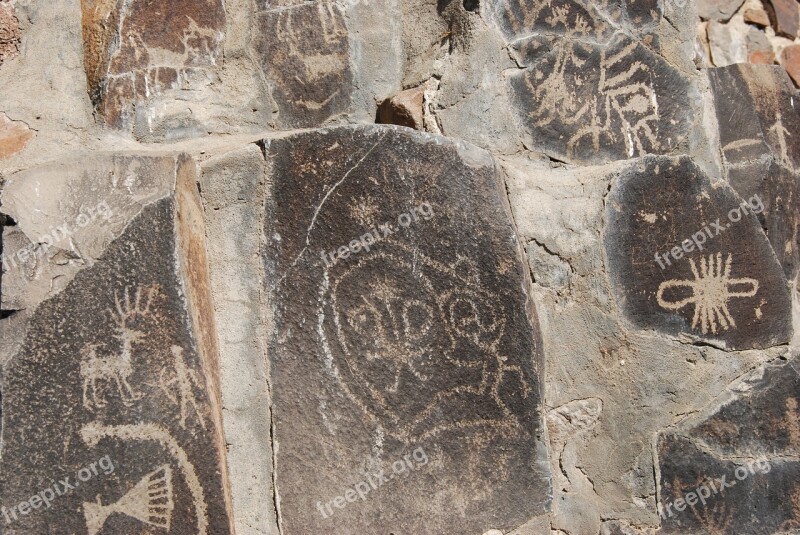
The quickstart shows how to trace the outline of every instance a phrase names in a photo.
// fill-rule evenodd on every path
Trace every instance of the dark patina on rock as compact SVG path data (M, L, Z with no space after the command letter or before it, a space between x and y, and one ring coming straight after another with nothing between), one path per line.
M3 452L0 470L0 525L7 534L56 533L107 533L222 534L231 532L221 428L215 328L209 301L203 226L195 182L195 164L187 158L117 157L107 159L106 178L122 189L139 182L162 181L170 193L144 207L97 261L78 272L65 289L33 310L24 343L5 368L2 382ZM160 177L136 177L162 164L172 162L172 174ZM128 167L132 174L116 177L115 168ZM87 176L99 170L86 169Z
M772 534L777 533L793 533L800 529L800 463L797 459L800 452L800 379L796 371L800 367L796 361L767 365L762 376L754 379L746 390L738 394L700 422L685 430L665 433L659 437L658 450L661 484L662 530L666 533ZM703 485L712 490L705 503L679 504L681 511L674 506L677 499L686 500L686 493L693 492ZM724 475L726 486L719 482Z
M154 95L190 87L195 83L203 83L212 76L212 72L222 54L222 44L226 22L223 0L172 0L165 2L158 0L134 0L124 3L117 0L81 0L85 64L90 94L97 110L107 124L116 128L133 128L136 118L136 106L144 104Z
M508 530L543 512L549 504L550 486L541 425L542 356L535 310L527 293L528 279L496 166L488 153L441 138L396 127L373 126L312 132L264 144L272 169L266 255L276 327L271 353L277 484L283 533L482 533L492 528Z
M258 36L256 42L256 51L279 111L279 122L282 126L300 128L320 125L332 116L349 111L353 77L350 61L349 36L342 9L338 4L319 0L311 2L296 0L266 0L266 10L257 15Z
M522 124L529 134L532 147L567 161L589 163L630 158L647 154L663 154L671 152L685 136L691 116L689 85L686 79L663 59L639 43L626 37L617 37L607 45L599 45L594 42L553 37L537 37L512 45L525 68L509 76L514 103L519 111Z
M787 281L756 218L757 206L751 206L722 181L712 184L702 171L687 158L651 157L643 159L625 170L613 186L607 201L606 249L614 292L625 315L635 327L673 334L684 334L733 349L763 348L787 343L791 336L791 301Z
M708 70L715 101L724 171L730 184L742 197L747 198L757 195L763 200L764 210L759 219L788 278L793 280L800 268L800 115L797 110L798 94L783 69L776 66L742 64Z

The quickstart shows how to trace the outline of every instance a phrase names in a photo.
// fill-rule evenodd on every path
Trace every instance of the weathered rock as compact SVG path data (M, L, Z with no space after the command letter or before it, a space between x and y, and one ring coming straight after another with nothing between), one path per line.
M800 207L798 203L800 192L800 140L796 134L800 129L800 117L795 109L797 95L788 78L779 66L739 65L708 71L714 93L724 171L729 184L746 200L758 195L765 207L759 219L789 280L793 280L800 265Z
M764 0L764 7L768 14L771 24L777 35L783 36L793 40L799 35L797 30L800 30L800 7L796 0Z
M755 200L740 197L725 183L713 183L688 159L648 157L624 172L612 189L607 207L606 247L611 277L618 303L628 320L636 327L674 335L681 334L734 349L764 348L787 343L791 336L791 301L786 278L755 216L765 207Z
M796 86L800 87L800 45L792 45L785 47L781 54L781 64L794 82Z
M117 0L82 0L83 34L85 65L90 94L97 110L109 126L131 130L139 123L147 123L152 112L148 107L153 96L172 92L184 99L191 95L191 90L209 83L222 52L221 48L225 27L225 13L222 0L176 0L165 3L155 0L134 0L123 4Z
M775 61L775 54L771 43L764 32L752 27L748 30L747 41L748 63L772 65Z
M34 132L24 123L20 121L14 121L8 118L4 113L0 112L0 160L7 158L23 150L29 141L33 138Z
M515 104L529 133L531 146L565 160L585 163L629 158L650 153L667 153L673 150L685 135L691 116L691 98L687 80L664 60L638 43L625 38L615 39L609 46L600 46L587 42L549 38L533 38L514 45L522 64L529 67L509 75Z
M696 3L698 16L705 20L728 21L739 9L744 4L744 0L700 0Z
M794 533L800 526L800 463L797 459L800 448L800 427L798 423L798 396L800 381L794 367L796 363L781 362L766 367L747 379L721 406L710 414L682 426L678 430L665 433L658 439L658 449L661 483L659 500L662 513L662 528L665 533L709 532L714 533Z
M13 10L13 6L4 2L0 4L0 65L2 65L5 61L14 57L18 54L20 39L21 41L21 32L18 20Z
M741 27L736 27L733 23L725 24L715 21L710 21L708 27L708 37L712 60L713 64L720 67L734 64L747 62L748 58L748 54L746 38L747 34Z
M278 106L280 124L285 127L306 127L320 125L333 116L350 110L353 76L350 59L349 36L342 9L338 4L319 0L304 2L293 0L268 0L265 9L257 15L257 38L256 49L261 66L272 88L272 95Z
M415 88L404 91L384 101L379 108L379 122L383 124L391 124L408 127L418 130L424 130L424 108L425 86Z
M23 343L5 365L2 382L3 404L3 452L0 469L0 489L5 534L25 534L57 531L67 533L133 533L149 527L169 534L231 533L222 434L215 324L209 297L202 216L195 181L195 164L185 156L154 158L122 155L55 164L10 178L3 192L4 210L16 209L31 194L44 198L51 193L30 183L57 181L57 187L69 186L70 194L58 200L65 214L81 207L80 203L124 195L133 203L136 195L157 188L162 195L137 208L115 240L94 261L79 271L61 291L25 312L31 316ZM106 222L110 227L117 223L112 214ZM54 224L62 214L51 213Z
M745 22L756 25L762 27L766 27L770 25L769 17L767 13L764 9L760 8L754 8L746 8L743 14L744 20Z
M482 533L492 528L507 531L544 512L549 502L550 488L542 426L540 345L535 309L525 290L529 283L495 164L487 152L398 127L357 127L313 132L264 143L271 166L271 199L268 205L266 257L276 328L270 349L276 457L276 482L283 533L361 532L366 533Z

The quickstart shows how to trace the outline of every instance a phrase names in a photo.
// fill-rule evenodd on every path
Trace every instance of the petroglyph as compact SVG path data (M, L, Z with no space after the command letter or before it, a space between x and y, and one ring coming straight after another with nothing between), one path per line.
M203 383L199 375L187 366L184 357L182 348L174 345L171 350L174 372L171 378L165 378L166 370L162 370L160 380L160 386L169 399L180 407L180 426L185 429L190 405L201 428L206 429L204 418L194 393L194 388L203 389ZM173 388L176 393L173 396Z
M349 109L353 77L350 64L350 53L348 33L341 6L337 3L325 1L316 1L288 7L272 6L257 16L259 32L256 48L264 72L272 87L273 97L280 111L280 121L287 126L302 127L320 124L330 117Z
M630 158L650 153L668 152L677 144L688 121L687 109L687 83L671 66L637 42L618 36L608 46L569 37L565 38L537 37L515 45L522 62L528 68L509 77L516 104L523 114L526 125L535 143L571 161L589 162L606 159Z
M188 456L184 450L166 429L156 424L140 424L113 426L108 426L96 423L90 423L83 427L81 435L85 443L91 447L95 447L103 438L111 438L126 442L135 442L150 441L161 445L172 457L179 467L191 494L196 518L197 533L201 535L207 534L208 522L207 505L205 501L203 489L194 466L189 460Z
M120 499L113 503L102 506L101 497L97 496L96 502L83 503L87 526L88 535L96 535L103 527L108 517L114 514L122 514L134 518L147 525L169 531L174 507L172 479L172 471L169 465L164 465L147 475Z
M128 380L133 371L132 359L133 355L133 344L144 339L145 333L130 326L129 321L149 314L156 288L148 289L146 297L142 300L143 289L137 288L134 301L131 301L130 291L126 287L123 300L115 293L115 311L109 311L122 347L119 354L103 358L97 356L97 344L91 344L86 348L80 367L80 373L83 380L83 403L86 408L100 408L106 405L104 397L98 394L98 381L113 382L116 386L116 393L127 407L142 396L135 393Z
M669 310L680 310L689 305L694 305L694 315L692 321L692 329L700 327L703 334L711 333L717 334L719 328L726 330L737 326L727 306L731 298L752 297L758 292L759 282L752 278L731 278L731 265L733 256L728 254L723 266L723 254L719 253L715 256L701 257L699 271L693 258L689 260L694 280L671 280L662 282L657 293L657 300L660 306ZM682 289L690 289L691 295L682 299L668 300L663 297L670 290ZM739 291L731 291L735 288L740 288Z

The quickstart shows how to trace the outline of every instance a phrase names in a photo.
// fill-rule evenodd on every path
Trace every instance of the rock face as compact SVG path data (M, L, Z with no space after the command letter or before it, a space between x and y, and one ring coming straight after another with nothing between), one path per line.
M115 225L122 213L114 213L121 187L139 193L161 191L160 197L142 207L98 258L74 276L59 294L30 309L26 332L16 332L23 342L5 367L3 379L3 445L1 498L5 534L44 533L57 524L64 532L129 533L147 526L168 533L230 533L230 513L221 429L216 335L209 300L203 229L194 182L194 163L187 158L107 157L96 167L75 162L65 169L77 198L62 199L65 207L94 196L98 206L82 207L85 226ZM47 168L12 177L4 191L4 206L18 207L22 201L37 202L27 184L53 175ZM89 212L100 216L89 222Z
M267 263L275 312L275 330L271 352L277 484L282 497L279 506L284 533L341 532L482 532L492 528L510 529L545 511L550 498L548 471L542 463L541 356L536 314L524 290L527 279L493 159L480 150L400 129L365 127L299 135L267 144L273 194L269 207ZM320 458L326 458L331 470L316 465ZM326 437L323 441L308 442L308 436ZM468 501L466 514L454 513Z
M800 129L800 117L795 108L797 95L785 73L778 67L742 65L710 70L709 74L714 92L724 169L728 182L746 200L757 195L765 204L759 219L785 272L787 279L792 280L800 267L800 206L797 201L800 190L800 140L796 134Z
M91 98L98 112L110 127L133 129L138 121L148 121L148 102L153 96L169 91L191 90L195 86L207 83L220 56L225 26L224 6L222 0L176 0L165 4L156 0L135 0L124 3L118 0L81 0L86 75Z
M797 457L800 446L800 429L798 425L798 393L800 385L796 360L769 367L759 375L749 377L738 392L732 393L722 406L679 432L666 433L658 439L658 450L661 479L660 509L665 533L709 532L724 533L783 533L796 531L800 526L800 489L797 484L800 467Z
M786 534L800 532L797 417L800 346L800 123L798 3L786 0L0 0L0 531L5 534L262 535L499 535Z

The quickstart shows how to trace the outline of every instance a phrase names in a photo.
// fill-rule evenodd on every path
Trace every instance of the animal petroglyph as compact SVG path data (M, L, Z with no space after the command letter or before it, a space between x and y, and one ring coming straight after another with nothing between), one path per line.
M449 429L469 427L495 434L516 436L522 425L501 394L512 382L520 396L527 398L531 391L529 379L521 367L507 363L508 359L498 348L506 332L504 314L493 305L497 298L483 290L477 277L458 273L469 269L466 259L454 265L445 265L401 244L386 240L380 250L365 254L345 267L332 266L323 285L318 330L329 367L353 402L396 437L406 441L427 437ZM492 400L495 414L470 417L444 423L437 420L443 410L471 403L479 399ZM433 386L442 377L453 377L453 386L443 391ZM449 289L435 288L433 280L444 276L451 281Z
M197 535L204 535L208 534L208 514L203 489L194 466L189 460L184 450L167 430L156 424L140 424L113 426L107 426L94 422L82 427L81 435L85 443L91 447L95 447L103 438L112 438L125 442L148 441L154 442L165 448L174 459L179 467L191 494L196 517Z
M97 353L98 346L93 344L86 347L82 356L80 371L83 382L83 404L87 409L100 408L106 405L105 396L98 394L98 380L115 385L117 394L124 404L128 407L141 396L135 393L128 380L133 371L132 361L133 353L133 344L140 341L145 337L145 333L132 327L129 322L149 314L156 288L150 288L143 299L143 289L137 289L133 302L131 299L130 290L126 287L123 299L115 292L115 311L109 311L122 347L119 354L100 358Z
M753 297L758 291L759 283L756 279L748 278L732 279L731 274L732 255L728 255L724 265L722 252L715 256L701 257L699 272L693 258L689 260L694 280L671 280L662 282L657 293L657 300L660 306L668 310L680 310L689 305L695 306L692 324L693 329L701 328L703 334L710 332L716 334L719 328L726 330L737 326L728 309L728 302L733 298ZM687 289L691 291L691 295L682 299L668 301L664 296L667 290ZM732 291L737 287L741 289L737 291Z
M180 426L185 429L190 405L202 428L206 429L205 421L194 394L194 388L203 389L203 384L198 374L187 366L183 354L183 348L174 345L171 349L174 365L174 375L169 379L164 378L166 370L162 370L160 381L161 388L170 400L180 406Z
M102 505L101 497L97 496L96 502L83 503L83 507L87 525L88 535L96 535L103 527L109 516L116 513L126 515L136 519L149 526L160 528L169 531L174 507L172 479L172 470L169 465L164 465L147 475L120 499L110 505Z

